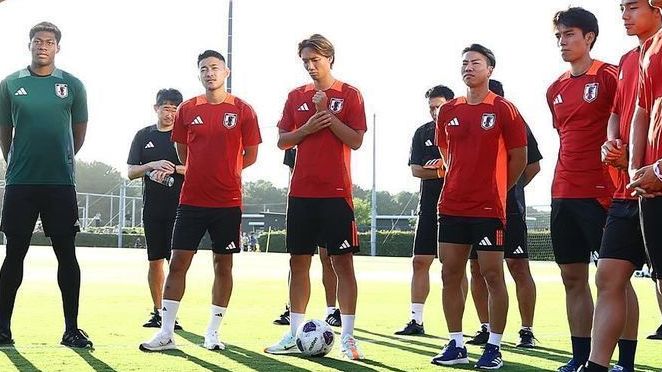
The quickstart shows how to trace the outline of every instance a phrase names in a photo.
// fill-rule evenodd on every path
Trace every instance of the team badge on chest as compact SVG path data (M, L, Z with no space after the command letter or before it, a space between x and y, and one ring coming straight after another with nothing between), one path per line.
M341 111L343 107L344 101L344 99L336 98L331 98L329 102L329 108L333 113L337 113Z
M496 115L493 113L486 113L482 115L481 123L481 127L485 130L489 130L493 128L495 126L496 122Z
M235 113L226 113L224 117L223 125L227 128L230 129L236 126L237 122L237 114Z
M66 84L58 83L56 84L55 85L55 93L58 97L63 99L67 97L68 97L68 85Z
M598 95L598 88L599 84L597 83L588 83L590 84L586 84L584 90L583 99L588 103L594 102Z

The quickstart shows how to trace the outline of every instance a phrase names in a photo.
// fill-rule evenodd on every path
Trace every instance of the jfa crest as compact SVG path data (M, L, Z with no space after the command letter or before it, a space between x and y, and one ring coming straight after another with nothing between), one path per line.
M237 114L233 113L226 113L224 117L224 121L223 123L226 128L230 129L236 126L237 122Z
M482 115L481 126L483 129L487 130L491 129L495 126L496 122L496 115L493 113L487 113Z
M67 97L68 97L68 86L67 84L57 83L55 85L55 93L58 97L63 99Z
M597 83L590 83L585 85L583 99L588 103L594 102L598 95L598 88L599 84Z
M343 107L344 99L336 98L331 98L329 102L329 108L333 113L337 113L341 111Z

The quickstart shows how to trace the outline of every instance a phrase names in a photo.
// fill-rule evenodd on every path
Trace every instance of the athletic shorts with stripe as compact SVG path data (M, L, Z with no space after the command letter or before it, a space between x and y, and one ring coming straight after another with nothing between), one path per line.
M528 259L527 226L525 221L525 217L520 214L512 214L507 217L505 232L504 259ZM473 244L470 254L470 259L476 259L478 258L476 250L477 246Z
M239 253L241 249L240 230L242 212L240 207L214 208L180 205L177 210L173 232L172 245L172 250L184 250L197 251L200 242L206 232L209 232L212 243L212 251L216 254L228 254Z
M359 252L359 245L358 234L352 206L346 198L311 198L289 197L288 201L286 223L286 240L287 252L293 255L313 255L317 250L318 245L326 248L329 255L339 255Z
M608 204L606 199L602 202L594 198L578 199L561 198L552 200L551 209L551 230L552 246L557 264L590 263L594 252L599 252L601 244L604 226L606 221Z
M646 259L646 254L642 234L639 212L639 204L637 200L631 200L615 199L609 209L599 254L600 259L605 258L623 260L631 262L637 270L641 270Z
M662 197L656 197L654 198L640 198L639 204L640 210L640 218L645 245L653 270L652 279L662 279Z
M504 232L502 220L495 218L467 217L441 215L439 218L439 234L438 239L440 243L447 243L475 245L478 251L503 251L504 245Z

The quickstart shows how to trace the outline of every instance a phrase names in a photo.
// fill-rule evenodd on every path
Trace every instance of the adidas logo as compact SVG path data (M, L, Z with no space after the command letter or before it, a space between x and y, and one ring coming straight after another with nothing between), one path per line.
M308 107L307 103L304 103L298 107L297 111L309 111L309 107Z
M429 146L433 146L433 142L429 139L425 141L425 145L429 147Z
M147 143L144 148L146 149L153 148L155 147L153 143L151 141Z
M222 317L223 316L222 313L217 313L213 315L217 317Z
M345 239L341 245L340 245L339 249L341 250L346 249L351 247L350 243L346 240Z
M553 103L555 105L564 103L563 102L563 100L561 94L559 94L554 98Z
M26 92L25 88L21 87L13 94L16 96L24 96L28 95L27 90Z
M231 250L236 249L236 246L233 240L225 249L226 250Z
M524 251L522 247L520 246L518 246L513 252L513 254L524 254Z
M191 123L191 125L199 125L203 124L203 121L201 117L200 116L196 116L194 120Z
M448 124L448 126L459 126L459 122L457 118L453 118Z
M482 246L491 246L493 245L490 240L486 237L485 237L480 241L479 245Z

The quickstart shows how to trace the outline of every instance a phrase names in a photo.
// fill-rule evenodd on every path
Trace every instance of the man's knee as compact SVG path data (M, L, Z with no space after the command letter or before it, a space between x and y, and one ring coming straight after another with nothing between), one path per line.
M434 256L424 256L416 255L413 257L412 264L414 272L425 272L429 271L431 265L434 260Z

